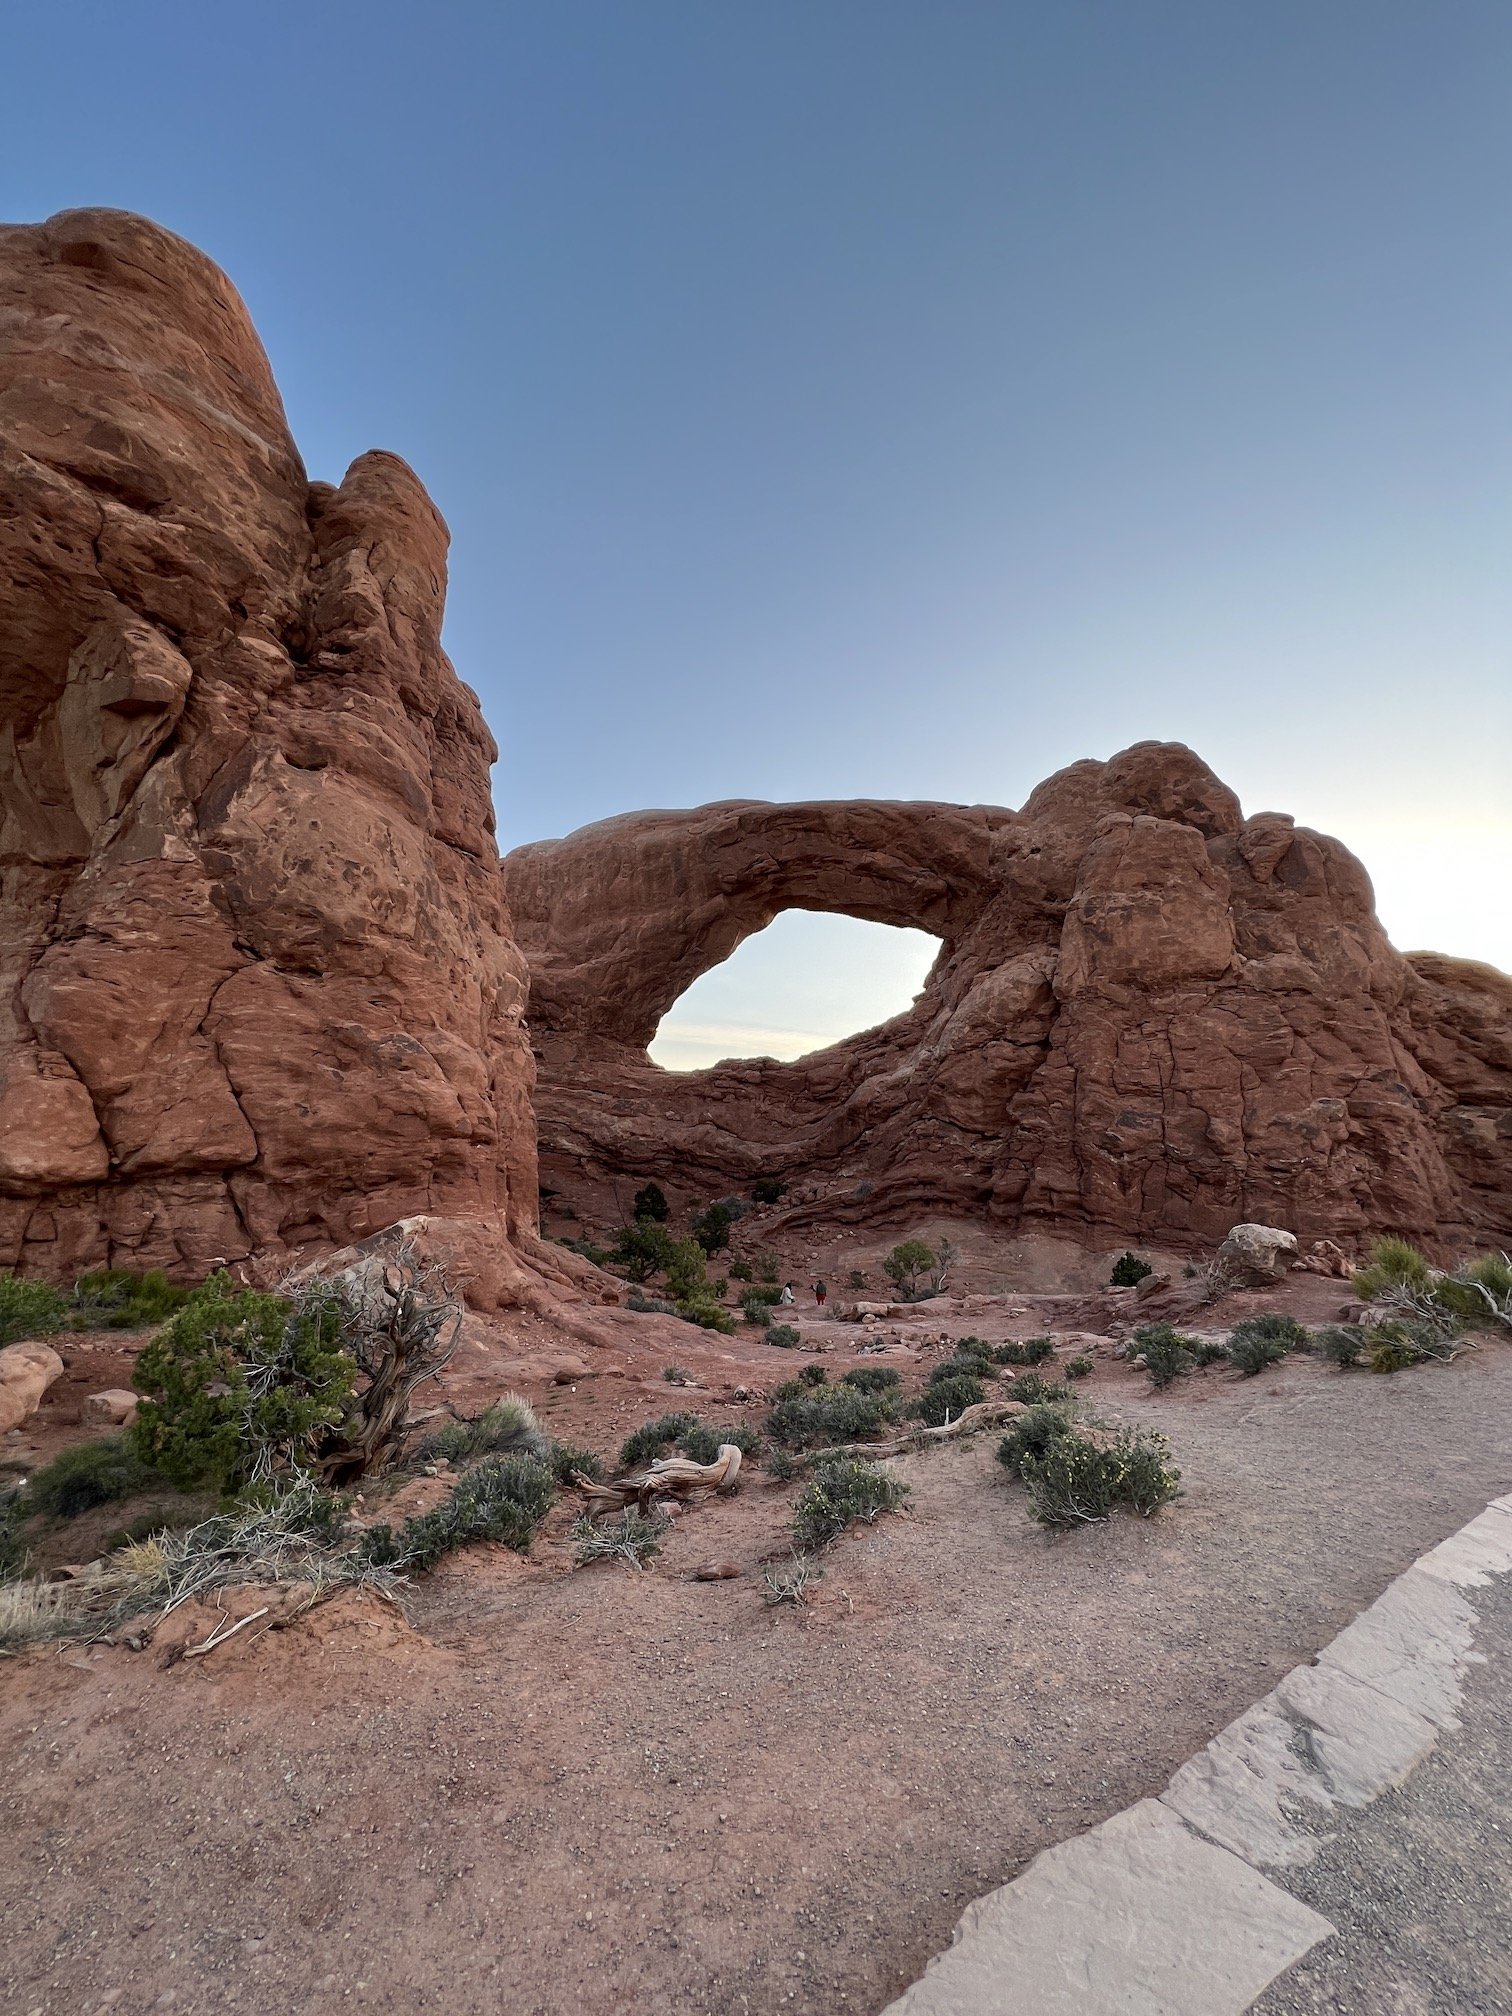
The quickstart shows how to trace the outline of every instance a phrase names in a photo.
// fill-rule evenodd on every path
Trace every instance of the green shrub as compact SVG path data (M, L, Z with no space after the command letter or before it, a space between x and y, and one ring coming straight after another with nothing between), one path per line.
M74 1324L82 1328L131 1329L166 1321L189 1301L195 1291L171 1284L162 1270L152 1270L139 1275L123 1268L88 1272L77 1279L73 1291Z
M851 1292L859 1292L865 1288L866 1280L864 1272L859 1269L851 1269L848 1276L848 1286Z
M757 1258L756 1266L758 1279L762 1284L775 1285L778 1281L778 1258L772 1251L763 1251Z
M21 1486L0 1486L0 1585L20 1581L27 1575L30 1565L29 1553L24 1540L24 1528L30 1509L26 1489Z
M985 1398L984 1388L979 1380L972 1376L956 1374L942 1378L934 1378L910 1411L926 1426L938 1427L958 1418L969 1407L980 1404Z
M871 1523L884 1513L898 1509L907 1495L907 1487L876 1464L859 1458L837 1458L821 1463L797 1501L792 1519L795 1543L799 1550L815 1549L833 1540L852 1523Z
M1387 1288L1404 1287L1415 1290L1425 1290L1431 1285L1432 1271L1426 1258L1407 1241L1392 1236L1376 1241L1365 1268L1355 1270L1352 1281L1355 1292L1362 1300L1373 1301Z
M487 1454L526 1453L544 1460L550 1447L529 1404L517 1396L508 1394L473 1419L450 1422L426 1437L413 1453L415 1462L432 1462L442 1458L459 1465Z
M934 1384L944 1380L965 1377L985 1382L998 1380L999 1373L991 1361L967 1354L959 1354L939 1362L931 1369L927 1383Z
M674 1244L663 1226L653 1219L638 1219L633 1226L623 1228L618 1232L610 1255L611 1263L623 1269L627 1279L636 1284L643 1284L670 1264Z
M1506 1253L1492 1253L1462 1265L1451 1274L1439 1277L1434 1284L1434 1297L1446 1311L1460 1321L1476 1325L1490 1324L1512 1330L1512 1260Z
M633 1292L626 1297L626 1308L633 1313L652 1313L676 1317L679 1313L678 1305L664 1298L648 1297L637 1292Z
M761 1178L754 1183L751 1194L754 1202L760 1205L776 1205L789 1188L787 1184L774 1178Z
M1071 1397L1069 1386L1065 1382L1046 1380L1039 1372L1029 1371L1019 1375L1012 1387L1012 1398L1026 1405L1067 1403Z
M891 1251L882 1262L882 1269L904 1300L917 1299L923 1279L939 1265L935 1251L923 1240L915 1238L902 1242Z
M1153 1266L1131 1251L1125 1251L1114 1260L1109 1283L1115 1287L1133 1287L1153 1273Z
M1317 1354L1341 1370L1359 1365L1362 1359L1366 1334L1363 1325L1337 1324L1320 1328L1313 1336L1313 1348Z
M515 1454L488 1458L464 1474L445 1504L408 1520L396 1537L387 1526L372 1528L360 1544L372 1564L425 1572L460 1547L479 1541L493 1541L524 1552L556 1497L551 1468L534 1456Z
M1019 1464L1033 1518L1043 1524L1055 1526L1102 1522L1121 1503L1145 1517L1178 1494L1181 1474L1169 1461L1166 1438L1150 1431L1121 1429L1110 1445L1074 1431L1051 1437L1041 1453L1024 1453Z
M722 1445L733 1444L746 1458L758 1454L762 1447L761 1437L755 1430L744 1424L714 1428L696 1422L693 1427L683 1432L677 1439L677 1448L692 1461L706 1465L716 1462Z
M1047 1335L1018 1342L1011 1342L995 1348L991 1354L996 1364L1031 1367L1036 1366L1053 1356L1054 1348L1053 1341Z
M67 1302L57 1290L45 1282L21 1278L11 1273L0 1273L0 1347L19 1341L52 1335L62 1328L67 1314Z
M270 1470L311 1466L330 1433L343 1419L354 1390L355 1362L341 1347L342 1316L335 1296L317 1290L291 1302L277 1296L235 1290L223 1274L198 1291L138 1357L132 1383L143 1397L131 1436L138 1456L183 1489L203 1482L229 1491Z
M553 1439L550 1444L548 1461L555 1483L564 1487L570 1484L574 1472L580 1473L591 1481L597 1481L603 1476L604 1466L601 1458L592 1451Z
M576 1253L597 1267L604 1268L613 1263L613 1252L587 1237L576 1238L569 1237L559 1240L565 1249Z
M1292 1317L1277 1313L1266 1313L1247 1318L1236 1324L1230 1334L1227 1349L1228 1360L1245 1376L1255 1376L1307 1341L1306 1330Z
M842 1383L866 1394L876 1394L888 1391L900 1386L900 1376L895 1368L881 1366L854 1367L843 1375Z
M780 1302L781 1289L769 1286L758 1285L745 1289L740 1298L740 1305L747 1321L756 1324L765 1324L771 1320L771 1312Z
M1134 1331L1133 1342L1137 1350L1144 1355L1152 1386L1162 1388L1191 1371L1197 1362L1198 1340L1177 1332L1169 1323L1157 1323L1139 1327Z
M796 1377L801 1387L819 1387L827 1384L827 1373L825 1367L814 1362L802 1367Z
M62 1519L72 1519L102 1504L116 1501L163 1483L163 1478L140 1458L128 1435L116 1435L66 1448L52 1462L32 1473L26 1485L26 1500L29 1510Z
M797 1449L866 1439L896 1417L890 1394L864 1392L843 1384L791 1394L778 1400L766 1422L768 1437L781 1445Z
M770 1324L766 1331L765 1342L778 1348L790 1349L798 1347L801 1341L801 1335L796 1327L785 1324Z
M1227 1345L1212 1337L1198 1337L1190 1340L1198 1368L1203 1368L1220 1361L1227 1362L1228 1356Z
M666 1224L670 1215L670 1208L667 1198L659 1185L651 1181L634 1195L632 1216L637 1221L646 1221L656 1224Z
M730 1278L743 1284L751 1284L754 1279L753 1269L748 1261L737 1257L729 1263L728 1271Z
M1090 1375L1094 1369L1094 1359L1090 1356L1082 1355L1069 1360L1064 1367L1065 1380L1078 1381Z
M1054 1438L1072 1432L1075 1417L1073 1407L1068 1403L1039 1402L1031 1405L1025 1413L1015 1418L998 1447L997 1458L1012 1474L1017 1475L1024 1457L1042 1455Z
M637 1469L665 1454L684 1435L699 1425L696 1416L686 1411L669 1413L645 1424L626 1438L621 1448L619 1466L621 1470Z
M712 1204L698 1217L693 1220L691 1228L693 1238L707 1257L728 1246L733 1217L729 1209L722 1204Z
M648 1516L634 1507L628 1507L613 1521L600 1523L585 1515L577 1520L572 1529L575 1565L582 1567L604 1559L621 1559L639 1570L659 1552L670 1522L664 1517Z

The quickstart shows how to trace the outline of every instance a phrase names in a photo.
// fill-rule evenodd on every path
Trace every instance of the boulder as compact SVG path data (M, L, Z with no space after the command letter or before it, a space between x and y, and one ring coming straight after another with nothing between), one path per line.
M1292 1232L1261 1224L1245 1223L1232 1227L1215 1255L1215 1263L1239 1282L1253 1285L1274 1283L1282 1278L1296 1263L1299 1256L1298 1241Z
M129 1426L135 1420L140 1397L133 1391L126 1389L107 1389L89 1395L82 1404L81 1414L86 1421L107 1423L122 1427Z
M0 1434L21 1427L36 1411L45 1393L64 1371L62 1358L49 1345L33 1340L13 1344L0 1350Z

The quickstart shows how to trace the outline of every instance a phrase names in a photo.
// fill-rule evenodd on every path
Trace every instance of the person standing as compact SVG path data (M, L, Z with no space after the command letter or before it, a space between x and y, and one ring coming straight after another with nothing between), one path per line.
M793 1306L795 1302L794 1285L790 1280L783 1286L778 1302L783 1306Z
M815 1283L815 1294L817 1306L821 1309L825 1306L827 1295L827 1285L821 1280Z

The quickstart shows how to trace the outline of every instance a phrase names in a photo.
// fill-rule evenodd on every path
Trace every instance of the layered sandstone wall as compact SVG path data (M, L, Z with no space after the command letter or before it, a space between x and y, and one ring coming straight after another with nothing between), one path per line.
M924 804L733 804L620 818L508 855L504 872L519 940L530 961L543 1175L566 1193L603 1175L670 1176L719 1192L767 1174L817 1184L824 1214L888 1223L911 1211L956 1210L1200 1247L1247 1219L1352 1243L1390 1229L1446 1245L1512 1238L1512 981L1484 966L1395 952L1378 924L1366 871L1341 844L1269 812L1245 819L1235 795L1180 745L1141 744L1106 763L1080 762L1040 786L1021 810ZM660 1071L645 1054L660 1018L691 981L784 908L847 912L938 933L942 949L915 1008L881 1028L789 1065L747 1060L684 1076Z
M209 260L166 231L118 211L81 211L0 232L0 912L0 1262L60 1276L101 1260L198 1272L212 1261L340 1246L412 1212L494 1219L506 1238L534 1227L536 1196L531 1057L522 1024L526 980L502 893L489 792L492 737L440 646L448 533L419 481L396 456L364 454L337 488L307 480L257 335L234 288Z

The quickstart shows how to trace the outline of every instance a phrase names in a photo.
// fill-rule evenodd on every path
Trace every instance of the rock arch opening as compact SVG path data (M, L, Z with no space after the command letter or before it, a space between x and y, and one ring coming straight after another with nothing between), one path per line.
M742 942L731 956L695 979L662 1018L648 1053L666 1071L683 1073L708 1068L723 1061L757 1057L791 1061L881 1025L911 1008L939 951L940 940L926 931L877 923L839 913L789 909Z

